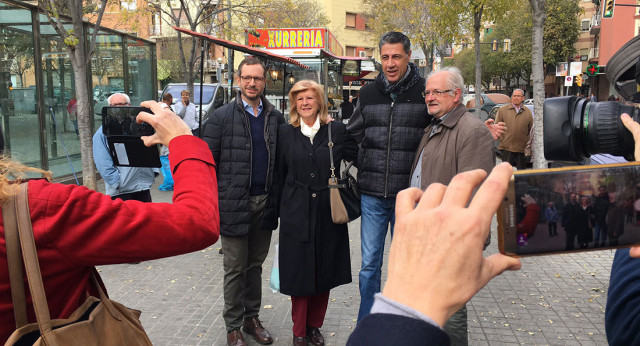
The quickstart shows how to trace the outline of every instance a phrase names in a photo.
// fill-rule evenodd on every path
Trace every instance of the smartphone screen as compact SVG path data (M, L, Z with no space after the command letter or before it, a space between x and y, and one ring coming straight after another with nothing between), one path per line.
M113 135L137 137L153 135L155 131L152 126L144 122L139 125L136 121L137 116L141 111L152 113L150 109L145 107L125 106L118 106L114 107L102 107L103 127L103 133L106 135Z
M624 247L640 243L640 162L620 164L570 167L542 170L528 170L515 172L501 206L498 211L498 234L500 251L504 254L515 256L523 256Z

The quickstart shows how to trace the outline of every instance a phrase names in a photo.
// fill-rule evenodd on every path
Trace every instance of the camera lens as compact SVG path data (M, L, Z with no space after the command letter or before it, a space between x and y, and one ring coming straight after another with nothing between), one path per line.
M552 98L544 101L544 151L546 160L574 161L578 162L595 154L604 153L624 157L629 160L633 160L634 148L634 142L631 133L625 128L620 119L621 113L628 113L635 121L640 122L640 117L638 108L622 105L616 102L590 102L586 99L572 96Z

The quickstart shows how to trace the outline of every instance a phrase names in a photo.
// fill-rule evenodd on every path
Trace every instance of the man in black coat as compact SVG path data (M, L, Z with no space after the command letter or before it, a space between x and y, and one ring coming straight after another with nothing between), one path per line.
M566 233L566 243L565 250L573 250L577 234L577 229L576 227L578 210L579 206L577 200L576 194L572 193L568 202L563 208L562 220L561 223Z
M278 226L277 209L279 190L274 174L278 125L284 124L284 118L262 94L265 88L267 70L263 63L255 57L248 57L242 61L238 69L237 80L242 94L235 101L216 110L205 124L203 138L211 149L216 165L219 190L220 229L223 254L224 278L224 305L223 316L228 334L227 343L232 346L247 345L240 330L254 337L259 344L269 344L274 341L270 334L262 325L258 317L261 305L262 279L262 265L268 253L272 232Z

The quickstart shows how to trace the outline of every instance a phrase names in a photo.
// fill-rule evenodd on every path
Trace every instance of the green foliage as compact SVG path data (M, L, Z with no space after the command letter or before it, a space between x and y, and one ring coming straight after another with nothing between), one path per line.
M69 46L70 47L74 47L79 43L79 39L74 35L74 31L73 29L69 29L66 31L66 35L64 39L65 44Z
M330 21L317 1L313 0L270 0L265 2L264 8L261 12L264 28L293 28L316 27L324 27L328 25Z

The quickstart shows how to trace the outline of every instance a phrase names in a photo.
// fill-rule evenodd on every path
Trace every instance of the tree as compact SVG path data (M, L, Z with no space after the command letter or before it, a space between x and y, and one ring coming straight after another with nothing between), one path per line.
M19 76L20 83L19 87L24 87L24 75L33 65L33 44L30 37L20 35L13 38L13 44L6 46L4 53L7 55L7 60L12 62L9 68L11 72Z
M259 20L255 20L253 25L248 28L256 29L261 28L297 28L320 27L324 27L331 23L330 21L317 1L313 0L273 0L265 2L263 10L255 14ZM259 25L261 21L263 25Z
M534 95L534 127L533 164L534 168L546 168L546 161L544 157L543 124L544 81L544 27L546 16L545 6L546 0L530 0L533 15L532 38L532 71Z
M63 42L66 50L69 55L73 71L77 100L77 115L83 177L83 185L91 189L96 189L96 181L92 149L92 138L90 118L90 102L92 102L92 96L89 92L87 83L88 73L86 67L89 63L94 52L98 30L94 30L87 47L83 35L83 15L88 11L95 10L97 14L96 27L100 25L104 11L106 7L107 0L101 0L97 8L84 8L82 0L38 0L38 4L43 10L49 22ZM61 15L65 15L71 18L71 24L64 24Z

